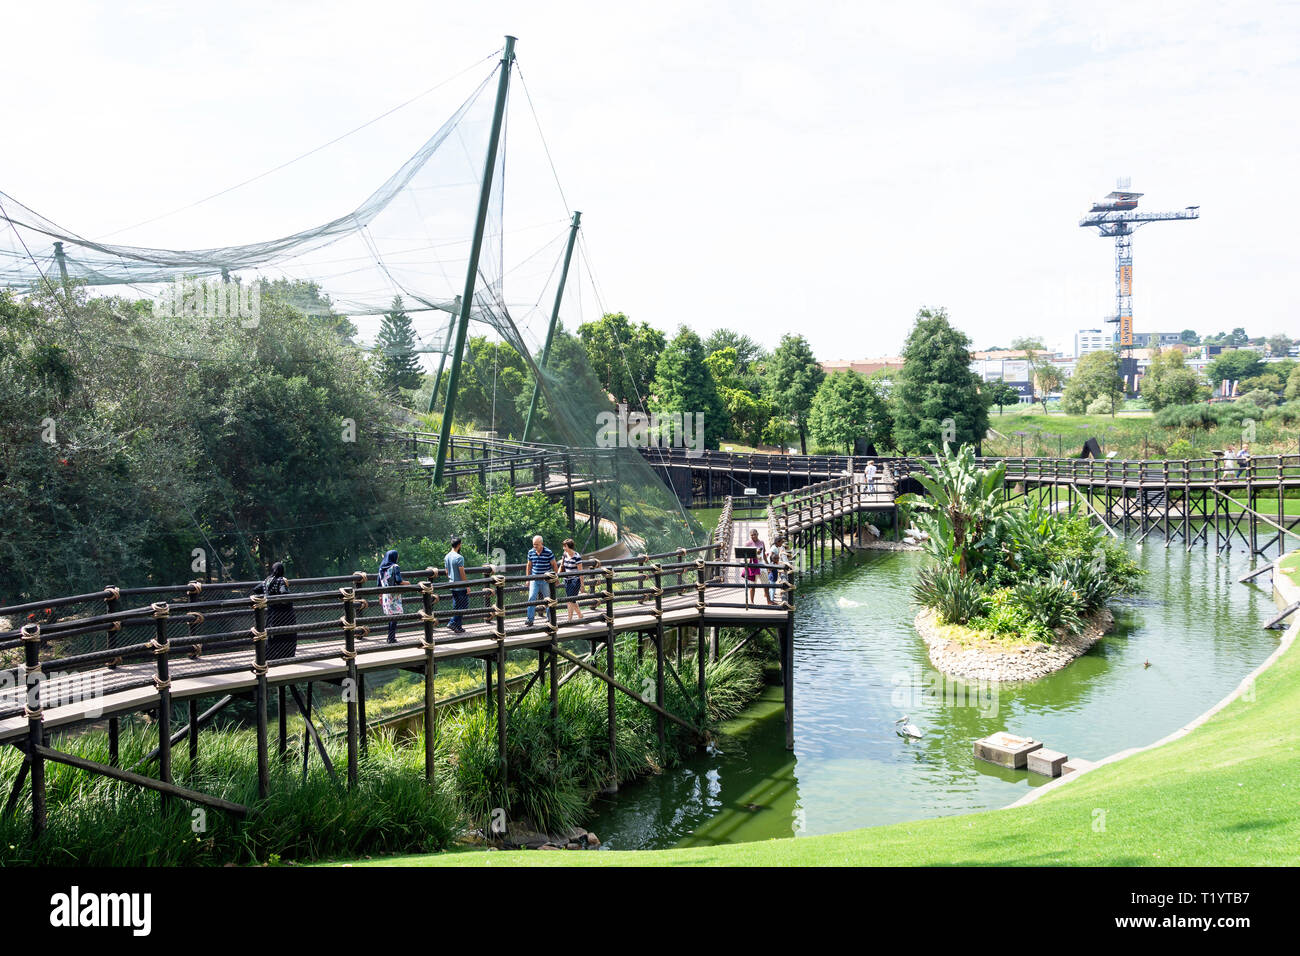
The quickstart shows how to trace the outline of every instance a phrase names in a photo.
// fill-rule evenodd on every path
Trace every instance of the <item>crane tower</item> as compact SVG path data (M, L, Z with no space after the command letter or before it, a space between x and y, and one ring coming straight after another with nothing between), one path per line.
M1079 223L1080 227L1098 229L1100 235L1115 238L1115 272L1116 306L1115 315L1106 321L1118 324L1117 344L1119 349L1130 352L1133 346L1132 285L1133 281L1132 234L1140 226L1151 222L1194 219L1199 218L1199 206L1189 206L1180 211L1164 212L1138 212L1138 199L1144 194L1131 190L1129 179L1118 180L1116 189L1099 202L1093 204L1090 211ZM1124 371L1127 389L1132 390L1136 369Z

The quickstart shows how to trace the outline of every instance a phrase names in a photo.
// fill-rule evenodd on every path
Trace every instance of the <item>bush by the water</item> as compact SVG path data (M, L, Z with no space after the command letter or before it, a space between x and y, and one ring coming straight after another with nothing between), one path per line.
M1055 512L1039 497L1006 501L1004 465L986 469L976 465L973 449L966 445L954 453L945 448L919 479L929 497L906 496L904 504L913 510L917 526L929 536L925 546L936 562L921 571L912 592L920 604L935 611L941 622L1002 635L1050 641L1057 632L1078 633L1086 615L1102 607L1113 596L1138 589L1142 571L1124 549L1080 511Z

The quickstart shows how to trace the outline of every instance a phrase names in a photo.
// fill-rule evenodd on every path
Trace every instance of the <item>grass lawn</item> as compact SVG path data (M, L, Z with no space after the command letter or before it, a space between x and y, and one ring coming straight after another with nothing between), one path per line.
M1300 551L1297 551L1283 557L1279 565L1280 570L1284 574L1294 583L1300 587Z
M870 828L832 835L710 847L651 851L562 852L472 850L372 860L365 865L434 866L853 865L1294 865L1300 862L1300 652L1294 644L1257 681L1254 688L1187 735L1164 746L1098 768L1026 806ZM1300 554L1289 558L1300 576Z

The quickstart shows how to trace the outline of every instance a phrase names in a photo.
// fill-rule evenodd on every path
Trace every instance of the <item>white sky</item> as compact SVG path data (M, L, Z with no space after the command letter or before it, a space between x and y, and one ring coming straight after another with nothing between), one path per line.
M1293 237L1300 219L1300 5L1277 3L706 3L420 3L22 4L6 0L0 80L6 93L0 137L0 188L74 232L97 237L180 207L272 167L353 128L491 53L510 32L569 202L579 210L606 306L663 328L731 326L772 346L784 331L801 331L825 360L897 353L918 306L945 306L979 349L1031 333L1062 347L1113 309L1113 245L1076 221L1125 174L1149 210L1201 205L1202 220L1147 225L1135 237L1135 329L1300 333L1300 246ZM239 213L235 220L180 215L112 238L145 245L204 246L212 235L185 235L180 223L224 223L225 239L256 242L313 224L350 209L409 156L460 100L461 82L294 168L285 187L240 190L215 204ZM562 221L566 210L553 192L507 210L507 228ZM532 124L516 89L512 127L520 135Z

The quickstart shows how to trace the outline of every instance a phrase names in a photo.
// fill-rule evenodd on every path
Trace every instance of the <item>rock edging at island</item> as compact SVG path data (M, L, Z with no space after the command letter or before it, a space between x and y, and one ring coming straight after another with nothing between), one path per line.
M1006 682L1037 679L1059 670L1084 653L1099 639L1114 628L1114 617L1107 608L1101 608L1085 616L1083 629L1077 634L1058 634L1052 644L1032 640L1009 646L990 641L980 641L972 631L970 643L962 643L945 634L935 611L929 608L920 610L914 622L917 632L927 644L930 660L935 668L948 675L964 679Z

